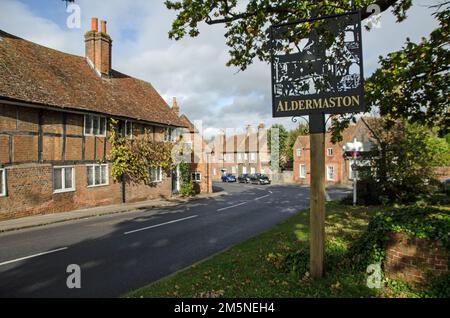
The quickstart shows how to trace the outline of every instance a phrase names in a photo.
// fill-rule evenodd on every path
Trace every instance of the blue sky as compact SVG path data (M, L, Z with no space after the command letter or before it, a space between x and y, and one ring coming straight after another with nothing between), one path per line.
M271 119L270 66L257 61L243 73L225 66L228 56L223 27L219 25L211 27L205 25L200 28L200 36L194 39L188 38L178 41L169 40L167 34L175 14L166 10L162 0L136 0L132 1L118 0L76 0L81 10L81 29L69 29L66 25L67 14L65 2L58 0L0 0L0 29L42 45L77 55L84 55L83 35L90 26L90 18L94 16L107 21L108 32L113 40L113 68L133 76L151 82L168 103L176 96L182 111L193 120L202 120L207 134L212 135L220 129L232 127L241 128L248 124L255 126L261 122L266 124L281 123L293 128L290 118L282 119ZM437 24L427 6L437 2L430 0L413 0L414 6L408 13L408 20L398 24L390 12L383 13L381 19L381 28L363 32L364 65L366 77L377 68L378 56L401 48L407 36L413 41L417 41L423 36L427 36Z

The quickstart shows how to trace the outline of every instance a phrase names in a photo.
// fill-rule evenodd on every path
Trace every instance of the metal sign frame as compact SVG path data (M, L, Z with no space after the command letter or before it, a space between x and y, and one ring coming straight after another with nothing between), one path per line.
M364 78L361 27L361 11L355 11L346 13L275 25L270 26L271 63L272 105L273 117L286 117L310 115L347 113L364 111ZM339 29L342 25L346 27L351 26L354 37L353 41L343 42L346 56L342 56L347 60L347 65L330 63L333 58L330 52L339 52L327 49L319 40L319 34L303 39L309 39L303 50L297 47L299 52L293 54L275 55L275 42L283 40L275 37L280 31L294 25L317 21L318 20L326 20L325 25L331 28L325 29L335 34L345 33L347 29ZM335 80L323 80L323 83L332 84L334 89L324 90L320 85L321 77ZM281 77L288 78L281 82ZM310 92L305 92L305 86ZM331 29L334 25L338 29ZM349 74L350 67L353 73Z

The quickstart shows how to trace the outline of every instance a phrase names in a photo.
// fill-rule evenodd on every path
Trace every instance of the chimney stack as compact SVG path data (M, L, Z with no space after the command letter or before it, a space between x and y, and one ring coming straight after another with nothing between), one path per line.
M173 97L172 108L173 111L179 116L180 114L180 110L177 103L176 97Z
M111 61L112 41L107 33L106 28L106 21L102 20L101 23L101 32L98 31L98 19L94 17L91 20L91 30L85 34L85 56L89 63L97 72L101 76L109 77L111 72Z

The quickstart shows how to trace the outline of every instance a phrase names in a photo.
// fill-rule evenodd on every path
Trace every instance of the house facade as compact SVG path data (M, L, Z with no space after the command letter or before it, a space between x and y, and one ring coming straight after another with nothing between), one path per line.
M267 139L267 131L264 124L259 124L256 132L253 132L250 126L246 126L246 132L242 134L236 134L229 136L221 134L216 137L213 149L214 151L212 170L212 176L214 180L220 180L222 175L226 173L230 173L236 176L243 174L252 174L257 173L270 174L270 154L268 150Z
M343 146L347 143L356 140L362 143L364 151L370 151L372 146L369 130L361 119L356 124L349 126L343 133L343 139L341 142L334 144L331 141L331 133L325 133L325 180L327 185L349 184L353 182L354 171L352 171L352 165L353 161L344 157L344 153ZM294 165L293 170L293 179L297 183L310 185L310 179L311 166L310 155L310 140L309 136L299 136L296 141L293 148Z
M128 138L140 137L146 129L156 141L173 141L173 131L177 128L187 128L186 120L175 110L168 106L151 84L116 71L111 66L112 41L106 31L106 22L101 20L101 31L98 27L98 20L93 17L91 30L85 34L85 57L68 54L38 45L0 30L0 220L40 214L52 213L96 206L138 201L171 196L177 189L177 173L166 174L161 168L151 170L152 185L113 182L111 175L111 165L108 161L110 128L109 124L111 118L118 120L120 132ZM201 187L198 191L207 191L209 187Z

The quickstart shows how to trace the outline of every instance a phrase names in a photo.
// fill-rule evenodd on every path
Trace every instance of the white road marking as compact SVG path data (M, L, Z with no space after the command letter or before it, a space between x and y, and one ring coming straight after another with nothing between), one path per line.
M239 206L240 206L247 203L248 202L244 202L234 205L219 209L216 211L218 212L229 209Z
M255 200L259 200L264 198L270 196L269 194L267 195L266 195L253 199Z
M69 247L63 247L57 249L39 253L24 257L7 261L0 263L0 266L6 265L12 263L17 262L28 259L36 257L41 256L48 254L53 253L64 250L65 250Z
M195 215L191 216L179 219L166 222L150 226L134 230L130 231L124 232L124 235L126 235L137 232L141 231L158 227L165 225L174 223L197 217L198 217L198 215Z
M269 192L271 195L273 193L270 189Z

